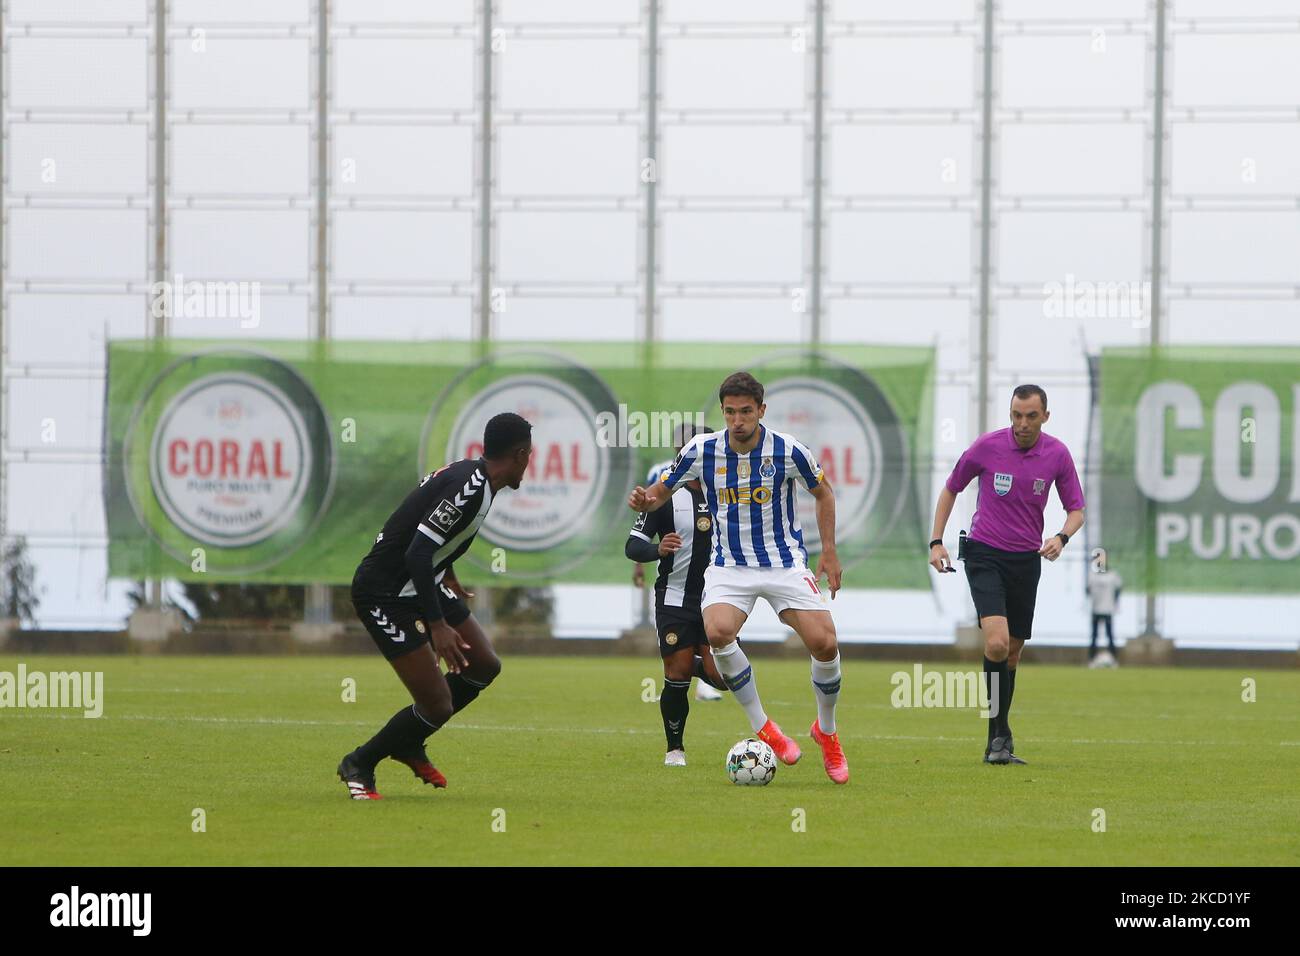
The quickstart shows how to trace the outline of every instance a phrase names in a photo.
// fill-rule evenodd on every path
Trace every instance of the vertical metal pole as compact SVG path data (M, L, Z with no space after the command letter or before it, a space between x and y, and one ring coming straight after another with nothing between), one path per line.
M815 0L814 54L813 165L812 200L812 228L810 309L811 313L810 342L814 349L820 345L822 334L822 312L821 297L822 275L822 238L824 216L823 201L824 148L825 32L825 14L826 0Z
M493 88L492 60L493 0L483 0L482 93L480 178L481 182L480 211L481 220L480 239L480 298L477 335L479 343L485 346L491 335L491 233L492 211L491 203L492 151L492 110Z
M319 6L318 28L319 32L318 44L317 175L317 308L316 337L322 341L327 338L329 325L328 242L328 191L329 169L328 126L329 75L328 55L329 43L329 0L318 0Z
M155 229L154 283L166 282L167 237L166 232L167 207L166 202L166 115L167 77L166 0L155 0L155 144L155 172L154 195ZM153 338L164 338L167 333L167 314L156 317L151 332Z
M328 176L329 172L328 127L328 92L329 0L318 0L317 108L317 128L316 267L316 316L317 362L322 358L322 350L328 334L329 317L328 278ZM307 585L304 606L304 623L324 625L330 623L332 616L331 587L327 584L318 582Z
M167 91L167 23L166 14L167 0L155 0L155 126L154 161L155 171L154 194L155 243L153 280L156 288L167 288L156 284L167 281L167 152L166 148L167 128L166 109ZM155 575L145 582L146 606L160 609L162 601L162 580ZM151 337L161 341L169 332L167 311L163 311L152 323Z
M650 175L646 183L645 214L645 274L642 354L648 364L652 353L650 344L656 340L658 332L656 317L657 221L657 158L658 120L659 0L648 0L647 37L646 120L647 158L650 162ZM639 590L639 627L651 627L650 591L642 586Z
M657 332L655 319L656 297L657 175L657 157L658 116L657 112L659 39L658 26L659 0L649 0L648 9L647 118L647 157L650 161L651 174L647 183L645 215L646 219L645 239L646 245L645 261L646 265L643 328L643 338L646 343L654 341Z
M978 432L984 435L989 429L989 344L991 301L991 271L990 248L992 219L991 196L992 188L993 76L995 0L985 0L984 15L984 43L982 117L980 258L978 385Z
M1165 113L1165 69L1167 0L1156 0L1153 148L1152 243L1151 259L1150 334L1150 356L1155 359L1160 342L1163 269L1163 192L1165 185L1164 157ZM1147 536L1145 618L1143 635L1158 636L1156 616L1156 578L1158 567L1155 557L1155 514L1152 503L1148 501L1145 510Z
M0 4L0 558L5 554L5 516L7 501L7 461L3 458L7 437L4 423L7 412L5 400L3 373L4 360L7 356L7 350L3 347L5 331L5 301L4 280L6 263L4 242L6 223L4 204L6 188L4 161L7 136L7 116L5 112L5 50L4 9Z
M482 81L480 183L480 285L477 342L485 357L491 337L492 214L493 78L493 0L482 0L483 16L482 47ZM485 586L477 589L474 612L480 624L491 634L494 623L494 586Z

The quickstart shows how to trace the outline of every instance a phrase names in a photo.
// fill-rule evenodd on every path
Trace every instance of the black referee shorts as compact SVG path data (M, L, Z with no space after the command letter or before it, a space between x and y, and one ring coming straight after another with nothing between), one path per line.
M423 606L417 597L395 597L368 598L355 592L351 595L356 613L384 657L390 661L411 652L430 642ZM446 623L456 628L471 615L466 604L444 585L439 585L439 596Z
M966 545L965 569L972 598L979 618L990 616L1007 617L1010 636L1024 640L1031 639L1037 588L1041 571L1041 557L1037 551L1019 552L1004 551L968 538Z

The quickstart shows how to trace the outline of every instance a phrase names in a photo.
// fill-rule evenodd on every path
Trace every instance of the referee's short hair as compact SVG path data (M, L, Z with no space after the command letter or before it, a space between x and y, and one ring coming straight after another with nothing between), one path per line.
M1025 400L1036 394L1040 399L1043 410L1047 411L1047 394L1043 388L1034 384L1023 384L1015 388L1013 392L1013 398Z
M517 448L530 442L532 425L525 419L516 413L507 412L496 415L489 420L484 431L484 457L488 459L497 459L507 456Z

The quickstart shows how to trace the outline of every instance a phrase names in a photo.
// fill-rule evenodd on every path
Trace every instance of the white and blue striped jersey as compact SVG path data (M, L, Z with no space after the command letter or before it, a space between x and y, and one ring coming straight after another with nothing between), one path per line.
M673 464L673 459L668 459L651 466L647 473L644 486L648 488L652 486L660 480L664 472L671 468Z
M809 448L789 434L771 430L760 424L760 440L752 451L740 455L731 449L727 430L698 434L681 451L662 480L669 490L685 480L700 479L714 522L712 566L735 566L795 568L807 566L807 555L796 511L796 482L811 490L823 482L823 473Z

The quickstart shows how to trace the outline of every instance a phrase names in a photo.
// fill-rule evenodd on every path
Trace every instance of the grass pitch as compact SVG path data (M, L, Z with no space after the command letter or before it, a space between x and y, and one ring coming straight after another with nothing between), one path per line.
M854 777L845 788L830 784L807 732L814 713L807 662L758 659L754 670L768 710L804 747L804 759L765 788L735 788L724 775L723 755L749 729L734 701L692 702L686 734L688 768L662 767L664 744L657 703L643 700L643 678L661 678L657 660L515 657L489 691L429 741L429 753L451 783L446 791L420 785L405 767L386 760L377 771L382 801L352 802L333 771L342 755L370 736L408 697L380 658L21 658L29 671L103 670L105 707L100 720L69 710L0 709L0 772L8 785L0 810L0 865L416 865L559 864L1294 865L1300 857L1300 673L1244 670L1115 670L1036 666L1027 654L1012 713L1017 749L1029 766L992 767L981 764L985 730L975 710L893 708L890 676L911 664L846 662L838 723ZM1244 677L1256 679L1257 702L1242 702ZM20 658L0 655L0 670L15 672ZM342 700L347 678L356 681L356 702ZM207 832L193 832L196 808L204 811Z

